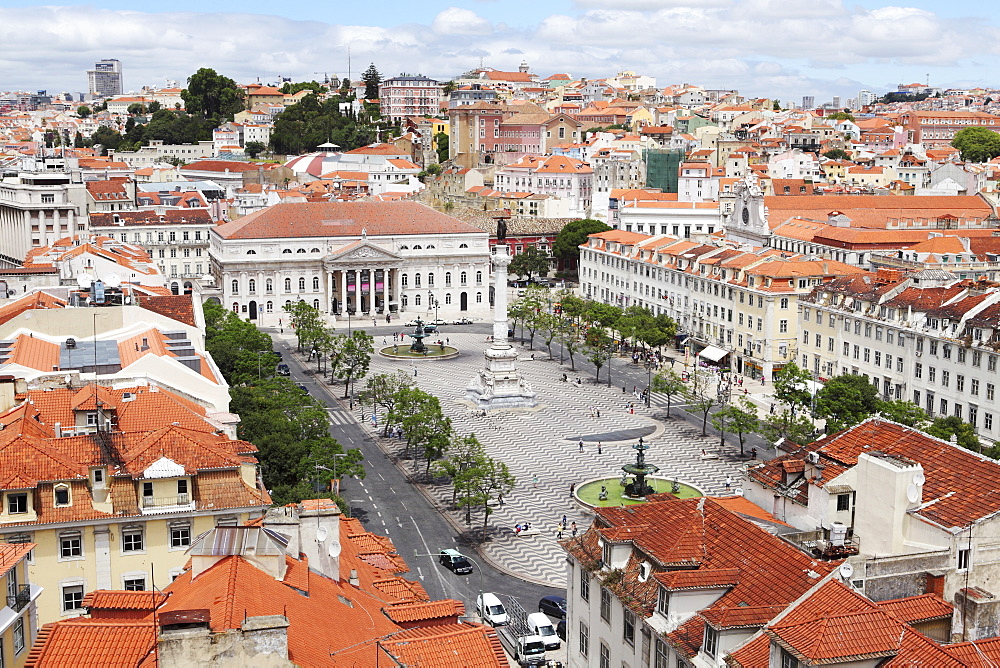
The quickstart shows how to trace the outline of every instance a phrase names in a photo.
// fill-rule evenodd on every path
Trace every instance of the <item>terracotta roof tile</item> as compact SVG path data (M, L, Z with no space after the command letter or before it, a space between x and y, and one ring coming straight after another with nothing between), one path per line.
M157 639L156 629L152 621L116 620L97 620L80 618L44 625L40 630L25 663L25 667L36 668L132 668L145 665L153 665L155 661L153 654Z
M457 618L465 614L464 604L460 601L452 599L442 599L442 600L423 602L407 602L390 605L384 608L384 613L393 621L398 624L420 621L453 617Z
M917 596L877 602L879 606L901 621L910 624L937 619L950 618L954 611L954 606L935 594L926 594Z

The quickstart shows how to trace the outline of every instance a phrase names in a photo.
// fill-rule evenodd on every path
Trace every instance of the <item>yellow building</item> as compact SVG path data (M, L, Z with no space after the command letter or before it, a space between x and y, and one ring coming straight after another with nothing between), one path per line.
M40 624L82 614L83 594L94 589L148 590L168 584L183 568L192 538L216 526L241 524L260 515L270 501L257 476L256 448L248 442L228 439L217 426L210 423L205 408L173 392L152 386L113 389L95 385L32 389L15 396L13 378L0 379L0 538L6 544L35 543L30 562L31 579L45 590L37 605Z
M0 577L6 582L6 594L5 605L0 605L0 666L18 668L25 663L36 631L40 625L36 602L43 589L29 578L29 561L36 545L29 543L0 545Z

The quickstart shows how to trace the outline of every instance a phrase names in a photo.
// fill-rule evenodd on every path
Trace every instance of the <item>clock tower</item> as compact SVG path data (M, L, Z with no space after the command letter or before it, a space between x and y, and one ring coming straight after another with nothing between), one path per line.
M744 179L736 183L734 188L735 198L735 204L733 212L726 223L726 239L733 242L765 247L770 246L771 232L768 223L768 212L764 204L764 197L756 178L752 175L747 175Z

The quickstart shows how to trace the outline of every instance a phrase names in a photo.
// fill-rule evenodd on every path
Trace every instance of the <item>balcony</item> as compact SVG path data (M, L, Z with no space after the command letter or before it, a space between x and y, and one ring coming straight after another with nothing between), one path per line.
M16 612L20 611L31 601L31 590L29 584L18 585L17 594L7 596L7 606Z
M155 497L145 496L141 497L141 510L144 515L149 514L153 514L186 511L194 511L196 505L190 494L178 494L173 496L163 497Z

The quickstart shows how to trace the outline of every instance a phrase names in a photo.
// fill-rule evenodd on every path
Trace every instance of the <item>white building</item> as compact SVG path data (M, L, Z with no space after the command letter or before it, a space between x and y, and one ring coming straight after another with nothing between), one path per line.
M589 217L592 206L593 182L593 170L587 163L563 156L550 156L546 157L526 156L517 162L498 170L495 175L495 189L501 192L523 192L551 195L568 200L570 216Z
M347 315L401 313L425 316L436 311L447 318L467 313L486 317L490 302L488 233L414 201L386 202L282 203L212 229L211 239L212 272L221 288L223 305L260 324L277 325L285 304L303 300L325 313L345 319Z

